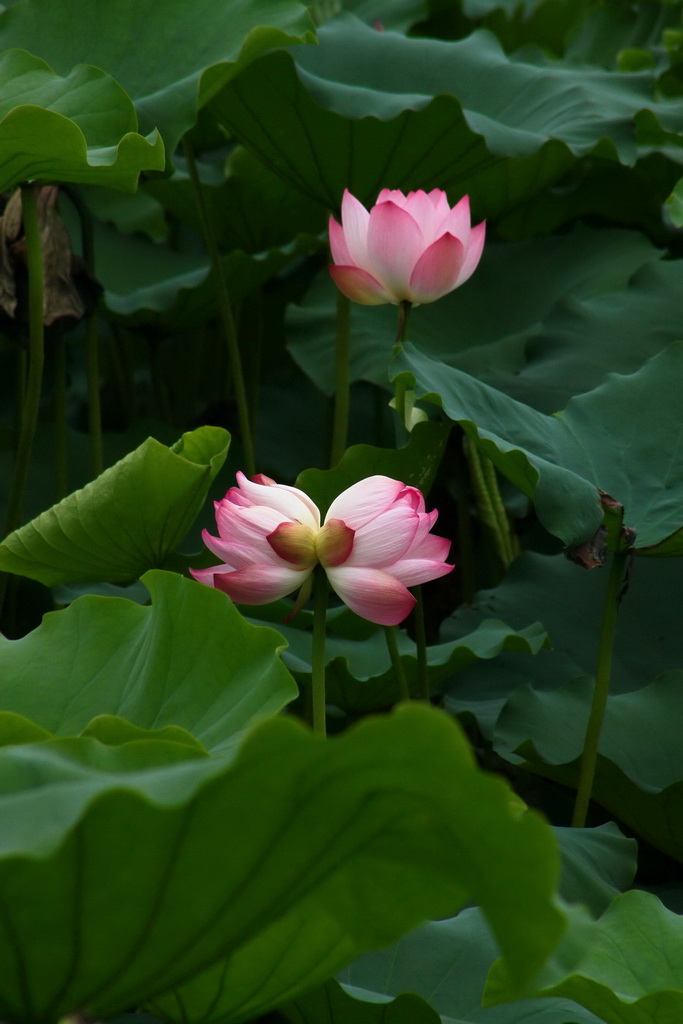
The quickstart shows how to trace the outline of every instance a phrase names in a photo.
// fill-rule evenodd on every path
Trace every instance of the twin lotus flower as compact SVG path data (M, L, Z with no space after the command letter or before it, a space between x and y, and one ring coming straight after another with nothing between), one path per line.
M251 605L270 603L298 590L308 580L317 564L322 566L334 591L353 612L375 623L389 626L398 624L408 615L416 601L407 588L445 575L454 568L445 562L451 542L429 533L438 515L437 511L427 512L421 491L385 476L371 476L349 487L332 502L322 526L319 509L306 493L295 487L279 484L260 473L250 481L243 473L237 473L238 486L230 488L223 500L215 503L218 538L204 531L203 538L207 548L224 562L208 569L191 571L195 579L224 591L236 602Z
M354 302L369 305L407 301L414 305L433 302L463 284L473 273L480 259L484 243L485 222L471 228L469 200L466 195L451 209L445 192L439 189L411 192L407 195L397 190L383 189L370 212L346 189L344 193L340 224L332 217L329 223L329 237L333 263L330 273L339 290Z
M237 483L215 507L219 537L203 532L205 546L224 562L208 569L191 571L196 580L225 591L235 602L251 605L267 604L297 591L309 581L316 566L322 566L334 591L353 612L375 623L392 627L406 618L416 601L407 588L448 574L454 567L446 562L450 541L431 534L438 512L427 513L421 491L385 476L372 476L349 487L332 502L323 525L316 504L299 488L278 484L262 474L250 479L238 472ZM343 198L341 224L331 217L328 231L333 261L330 272L339 290L353 301L368 305L408 302L414 305L432 302L463 284L475 270L484 247L485 223L471 227L468 196L463 197L452 209L443 190L409 192L383 189L370 212L346 189Z

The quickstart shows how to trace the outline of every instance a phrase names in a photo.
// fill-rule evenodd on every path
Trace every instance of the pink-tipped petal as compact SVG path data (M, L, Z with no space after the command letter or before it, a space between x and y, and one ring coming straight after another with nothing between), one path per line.
M480 260L482 254L485 238L485 232L486 226L485 222L481 222L480 224L473 228L470 235L469 242L464 261L458 276L457 285L458 287L468 280L476 268Z
M441 227L441 233L448 233L460 240L467 252L471 231L471 223L469 197L466 194L450 211L444 220Z
M396 299L370 274L358 267L329 265L329 272L339 290L352 301L366 305L376 305L390 303L396 303Z
M384 568L399 560L409 551L418 526L418 515L407 505L399 505L382 512L361 528L356 531L353 547L347 562L350 566Z
M261 605L283 598L301 586L309 576L311 570L300 570L264 565L255 565L226 573L214 573L213 585L227 594L234 602L250 605Z
M364 479L352 485L336 497L330 505L326 519L336 518L343 520L352 530L357 530L383 511L391 507L397 497L404 489L404 483L382 475L376 475Z
M375 205L383 202L390 201L401 207L405 206L406 200L406 196L402 191L385 188L381 190Z
M318 527L320 523L319 511L308 495L299 489L294 487L274 483L264 484L249 480L242 474L238 472L237 476L241 493L254 505L267 507L281 513L280 520L284 518L304 523L312 527Z
M429 533L418 541L416 533L416 537L408 550L403 557L408 558L418 558L444 562L448 557L450 549L451 543L449 539L440 537Z
M387 201L373 207L370 216L368 231L368 268L390 294L394 296L395 301L412 300L413 296L410 287L410 276L424 249L424 240L421 228L411 215L392 201Z
M354 261L349 251L346 241L343 229L333 217L330 217L329 224L329 240L332 257L334 264L347 266L354 265Z
M411 558L401 560L390 567L391 575L408 587L428 582L448 574L454 569L454 565L435 560L423 558Z
M366 209L349 191L345 189L341 207L343 232L348 251L351 257L351 263L364 269L368 269L368 245L367 240L370 215Z
M283 514L271 508L264 506L239 507L225 501L220 503L216 511L216 520L220 537L226 541L248 545L252 545L263 550L267 547L266 538L284 519Z
M328 569L327 574L333 589L350 609L358 615L375 623L389 626L396 625L405 619L415 605L415 600L403 584L387 573L377 569L342 566Z
M420 190L410 194L403 207L406 212L410 214L419 225L423 236L423 249L431 244L438 236L438 229L442 219L435 208L427 193Z
M465 251L461 242L449 233L442 236L427 249L418 260L410 279L410 287L415 304L429 303L438 299L455 288L465 259Z
M189 571L192 576L196 581L209 586L214 586L214 575L217 571L222 572L228 571L229 567L220 565L204 569L197 570L190 568Z

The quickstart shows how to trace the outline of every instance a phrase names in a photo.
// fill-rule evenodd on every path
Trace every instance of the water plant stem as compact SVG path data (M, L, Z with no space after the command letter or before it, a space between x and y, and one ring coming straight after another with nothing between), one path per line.
M336 309L335 385L334 406L330 466L335 466L346 450L348 429L350 389L349 378L351 306L350 300L340 292L337 292Z
M407 679L398 649L397 640L397 627L393 626L384 626L385 638L400 696L401 701L410 701L410 693Z
M327 608L328 590L327 576L319 565L314 571L313 592L313 624L311 662L312 667L311 688L312 725L314 734L326 737L326 700L325 667L326 617Z
M255 474L255 460L251 422L241 358L232 307L216 238L206 205L193 151L187 139L183 139L183 151L194 194L204 239L213 272L218 300L220 321L226 343L241 435L244 463L247 475L251 477Z
M427 657L427 648L422 587L418 585L411 589L416 599L416 603L413 612L413 622L415 634L417 661L418 691L422 701L430 702L430 690Z
M617 617L628 555L627 551L613 553L603 611L593 698L584 741L576 799L572 821L573 827L584 827L593 787L597 758L599 739L610 686L612 658Z
M29 343L28 370L22 406L18 445L9 494L4 533L10 533L20 525L25 491L34 437L37 426L41 394L44 362L44 273L35 186L31 184L23 184L21 188L24 232L26 243L26 255L28 275L28 297Z
M494 466L489 459L480 452L475 442L466 436L465 446L478 513L483 524L490 530L496 552L504 568L508 569L519 553L519 545L517 537L512 532L506 510L501 497Z
M405 441L410 431L406 422L406 387L404 382L400 377L395 384L395 391L394 406L398 417L397 440L397 446ZM406 340L411 303L405 300L399 304L397 330L395 341L395 346L401 346Z

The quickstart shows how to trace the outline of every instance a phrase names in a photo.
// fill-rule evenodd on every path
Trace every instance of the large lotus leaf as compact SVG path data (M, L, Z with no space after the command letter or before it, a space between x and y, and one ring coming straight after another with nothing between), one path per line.
M58 736L78 735L96 715L119 716L144 729L157 730L173 725L185 728L213 752L230 747L238 733L253 721L275 713L296 696L296 686L278 657L284 640L275 630L250 625L223 594L172 573L153 571L144 577L152 599L151 607L120 597L81 597L64 610L47 614L38 628L19 640L0 639L0 705L5 711L23 715Z
M412 993L406 993L389 1002L383 1001L367 1001L353 996L334 980L330 980L321 987L298 997L292 1002L278 1008L279 1014L291 1024L440 1024L439 1015L420 997Z
M324 514L333 500L344 490L364 478L377 474L388 476L420 489L427 494L438 471L450 430L446 424L426 421L417 424L411 432L407 442L401 449L384 449L367 445L356 445L347 450L337 465L328 470L308 469L301 472L296 481L297 486L310 495Z
M680 916L666 909L656 897L641 891L632 891L619 896L587 933L582 944L568 943L541 975L535 993L538 997L561 996L574 1000L591 1011L608 1024L678 1024L683 1014L683 922ZM508 997L503 972L495 965L486 994L491 1003Z
M643 689L609 696L599 743L599 753L593 792L596 800L652 843L678 859L683 861L683 759L680 742L683 715L680 706L683 670L664 673ZM509 698L497 721L494 742L497 750L509 759L523 762L531 769L571 786L576 786L593 686L590 679L578 678L549 693L543 693L521 685Z
M229 0L198 0L190 7L182 0L166 0L162 5L152 0L139 0L133 5L124 0L93 0L84 7L81 0L64 0L57 5L48 0L26 0L5 10L0 18L0 47L22 46L65 73L78 63L93 64L114 76L134 102L143 130L159 129L171 154L183 134L194 124L198 110L230 77L261 53L275 47L300 42L304 36L310 39L311 22L303 5L296 0Z
M160 567L184 538L203 505L208 489L224 461L228 450L229 434L221 428L204 426L186 434L170 449L151 438L95 479L5 538L0 545L0 569L37 580L49 586L61 583L81 581L127 582L136 579L149 568Z
M284 53L270 54L229 83L215 103L218 115L262 159L298 187L335 210L347 185L362 201L373 202L381 187L449 187L486 192L485 209L489 216L501 201L500 165L506 157L533 160L513 194L504 195L504 202L518 201L566 171L576 157L598 149L631 164L636 156L633 117L638 110L651 106L652 73L624 75L505 54L496 38L484 31L453 42L406 37L394 32L378 32L347 14L324 25L319 32L319 46L291 57Z
M276 1001L275 991L280 991L279 1001L283 1000L282 976L291 976L295 964L297 985L301 989L322 983L335 970L334 961L351 959L341 953L339 929L329 928L324 931L307 917L304 911L275 924L270 935L258 938L244 954L218 965L173 992L153 1001L152 1010L171 1020L203 1019L207 1024L227 1024L254 1016ZM463 853L468 860L468 871L487 874L487 892L477 886L471 898L479 903L507 957L511 954L504 940L514 912L512 905L519 899L530 877L535 877L544 862L527 842L525 859L517 860L517 846L500 820L488 838L488 830L493 824L483 793L475 812L473 802L468 808L469 820L465 826L464 805L440 809L441 828L446 821L451 845L447 858L453 871L459 872L464 865ZM415 705L403 705L398 720L406 723L404 755L408 764L417 756L424 730L416 729ZM470 785L451 767L451 775L444 789L448 801L460 785L460 797L469 802ZM507 890L488 873L495 863L494 875L498 874L503 862L510 859L515 862L515 882L507 875ZM526 902L527 913L535 915L520 931L533 961L532 934L539 926L537 915ZM359 899L363 899L368 885L373 884L371 873L356 877ZM435 873L435 890L442 888L438 857L431 856L430 861ZM373 775L375 770L355 759L356 770ZM394 772L396 786L404 786L403 771ZM398 880L394 877L391 899L396 903ZM307 979L299 982L304 962L308 970ZM477 846L469 846L473 829L477 834ZM515 817L508 792L507 813ZM520 956L511 970L518 971L523 960ZM401 903L408 897L408 890L401 888ZM523 968L529 977L533 971L527 961ZM501 843L505 845L506 858L500 858ZM527 820L529 814L521 813L520 824ZM337 796L330 791L328 798L334 802ZM374 727L365 723L363 730ZM493 913L504 916L495 920ZM408 903L417 897L413 892Z
M329 973L369 948L389 943L427 917L451 914L466 901L479 901L519 984L528 983L559 939L565 921L551 899L557 875L557 855L550 829L535 813L521 813L501 780L478 771L460 730L434 710L412 704L389 717L366 722L339 739L323 743L291 719L276 718L252 732L235 761L204 757L184 744L141 741L108 748L89 738L7 747L0 751L0 815L9 819L0 830L0 892L4 904L0 936L0 1005L5 1021L18 1022L57 1018L75 1011L106 1017L174 987L224 956L221 1019L244 1020L316 983L321 950ZM303 947L292 941L302 921L312 942ZM202 989L200 976L186 985L188 1001Z
M329 633L326 642L326 682L328 702L352 714L365 713L390 706L400 700L400 692L387 648L384 632L376 629L372 634L356 638ZM431 691L436 692L443 681L478 659L493 659L507 651L536 654L547 641L546 635L539 623L515 632L500 620L486 620L475 632L456 641L429 646L427 650L428 677ZM291 626L277 626L290 645L283 657L290 670L303 685L310 686L311 670L311 633ZM397 646L410 691L415 696L420 695L415 642L403 631L396 633Z
M480 910L472 908L463 911L453 919L428 923L404 937L388 949L369 952L339 973L340 980L358 994L365 992L373 998L392 996L408 991L421 995L447 1019L457 1018L459 1024L563 1024L569 1021L594 1023L596 1017L561 998L538 1003L526 1000L484 1009L481 1005L487 974L497 955L496 948ZM584 902L595 916L602 914L611 901L631 882L636 866L636 842L624 837L612 823L593 829L555 829L563 862L559 891L566 900Z
M494 662L478 661L446 683L446 707L455 713L472 712L486 735L491 739L496 718L508 697L517 687L528 684L543 692L565 684L571 689L572 680L596 672L600 624L608 575L607 570L586 572L563 557L525 552L515 562L497 588L478 592L471 608L461 608L441 625L442 639L450 641L470 635L482 621L495 615L517 630L536 620L543 622L553 650L542 649L533 660L503 654ZM612 668L611 689L616 693L639 689L663 672L683 667L683 638L680 627L679 598L683 581L683 565L675 559L640 559L632 566L629 587L620 605Z
M562 407L571 395L594 388L609 370L630 372L669 342L678 339L676 324L683 318L681 270L677 262L660 263L660 252L640 234L613 229L591 230L580 227L565 235L504 244L494 242L487 244L475 275L461 288L412 312L408 336L422 352L467 372L548 413ZM288 347L296 361L324 392L334 393L334 352L328 341L334 332L336 290L326 271L317 278L300 306L291 306L288 316ZM369 307L356 305L352 309L351 378L386 385L389 347L396 333L396 309L392 306ZM632 287L627 285L635 270L658 261L637 278Z
M0 55L0 191L6 191L27 180L90 183L134 191L141 171L164 169L164 145L158 133L152 130L146 138L137 133L138 124L133 104L122 88L107 74L95 67L77 67L61 78L43 61L22 49L10 49Z
M679 457L683 440L677 382L683 370L683 343L674 343L646 363L639 371L630 375L609 375L601 386L586 394L573 398L562 412L548 417L461 372L420 354L413 346L404 346L393 367L406 372L407 386L418 387L418 396L428 394L442 406L450 418L459 422L504 475L535 503L537 514L544 527L570 547L589 541L602 519L598 489L606 492L625 507L625 525L637 531L636 548L646 554L683 554L683 459Z

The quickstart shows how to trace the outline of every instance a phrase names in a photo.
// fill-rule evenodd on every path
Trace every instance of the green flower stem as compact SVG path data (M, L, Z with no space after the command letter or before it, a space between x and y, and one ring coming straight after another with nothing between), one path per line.
M401 701L410 701L410 693L407 679L398 649L396 636L397 632L397 627L393 626L385 626L384 630L386 643L399 690Z
M466 451L478 513L483 524L491 531L496 551L504 568L508 568L520 552L517 539L511 531L508 516L501 498L494 466L486 456L482 456L476 444L466 435Z
M311 696L312 700L312 726L314 734L326 737L326 706L325 661L326 621L328 586L327 575L320 565L314 569L313 596L313 612Z
M242 365L233 313L224 272L212 223L207 210L193 152L188 140L183 139L183 151L194 194L205 243L215 278L221 323L228 351L229 362L241 433L244 462L246 474L250 477L255 474L255 459L250 416Z
M399 378L396 383L394 404L398 419L398 424L396 441L397 447L404 443L409 433L409 429L406 420L406 386ZM410 302L404 300L399 304L397 330L395 341L395 346L400 346L406 341L410 311L412 307Z
M470 478L467 468L467 460L464 446L466 439L462 428L458 428L461 437L456 435L457 446L453 453L453 476L457 509L457 525L458 559L463 602L470 605L475 598L477 587L473 532L470 511Z
M579 780L572 822L573 827L584 827L592 791L596 767L599 739L610 686L612 657L619 604L626 568L628 551L613 553L603 611L593 699L586 731L581 761Z
M85 318L87 383L88 399L88 418L90 445L90 458L91 476L94 480L104 470L100 391L99 346L96 311L92 309ZM94 238L93 222L89 210L76 190L66 186L64 190L78 213L81 227L81 243L83 260L91 276L95 279Z
M19 439L10 488L5 527L5 533L10 533L21 524L23 503L33 442L37 426L41 394L44 362L44 273L35 188L32 184L22 184L22 203L28 277L29 349L28 370L21 417Z
M413 612L417 660L418 691L422 700L429 702L431 697L429 679L427 657L427 648L424 613L424 605L422 593L422 587L418 585L411 589L416 599L416 603Z
M335 389L330 465L334 466L338 463L346 450L348 429L350 386L349 381L351 304L348 298L338 291L336 305Z
M63 499L68 493L67 422L66 410L67 400L67 365L65 336L61 335L55 340L55 372L54 395L55 447L55 498L57 502Z

